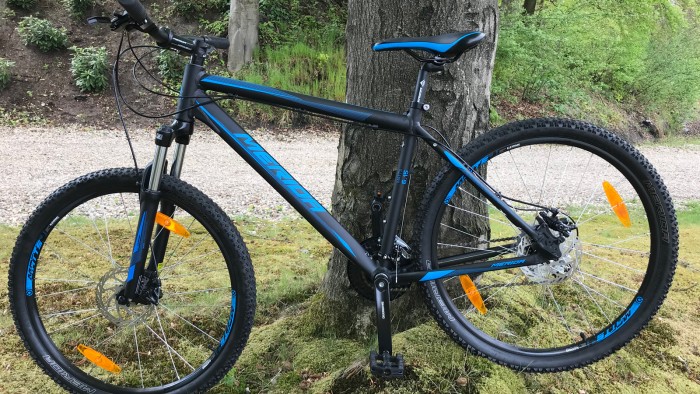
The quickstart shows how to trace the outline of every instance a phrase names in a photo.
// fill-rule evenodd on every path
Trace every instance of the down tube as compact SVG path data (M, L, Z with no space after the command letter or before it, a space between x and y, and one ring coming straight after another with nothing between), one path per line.
M372 274L377 267L375 263L367 256L364 249L332 216L306 189L302 186L267 152L239 125L226 114L217 104L211 102L196 109L196 117L208 125L275 189L336 248L345 254L348 258L362 267L367 273Z

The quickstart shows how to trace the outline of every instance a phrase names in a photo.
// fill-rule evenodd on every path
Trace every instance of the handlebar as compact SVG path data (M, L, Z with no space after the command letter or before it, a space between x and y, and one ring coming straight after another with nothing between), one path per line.
M149 27L154 24L148 15L140 0L118 0L119 4L124 8L131 17L137 24L145 29Z
M124 9L132 20L137 24L139 29L148 34L154 39L159 46L192 53L195 47L195 40L199 39L212 47L219 49L228 49L230 44L228 38L204 36L179 36L173 33L170 29L166 28L158 27L148 15L146 10L139 0L117 0Z

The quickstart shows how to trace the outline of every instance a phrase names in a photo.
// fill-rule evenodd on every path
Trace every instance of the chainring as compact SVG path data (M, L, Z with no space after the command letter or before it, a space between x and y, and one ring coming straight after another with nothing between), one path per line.
M375 290L373 281L371 277L361 269L358 265L348 261L347 268L347 274L351 287L361 296L366 299L373 301L375 300ZM379 237L365 239L361 244L373 260L377 260L379 256L380 244ZM401 296L410 288L410 284L406 285L401 285L394 283L390 283L390 299L393 300ZM396 268L392 263L391 270ZM402 261L400 259L400 266Z

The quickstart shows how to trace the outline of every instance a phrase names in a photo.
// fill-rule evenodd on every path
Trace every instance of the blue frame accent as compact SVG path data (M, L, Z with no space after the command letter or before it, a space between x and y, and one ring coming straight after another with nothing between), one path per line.
M444 201L444 204L448 204L458 188L466 179L463 175L457 181L455 184L448 193ZM480 166L485 163L486 163L489 158L489 156L487 155L475 163L472 167L472 169L476 170ZM454 158L451 154L452 158Z
M140 246L143 242L142 243L143 232L146 215L142 213L138 228L135 243L132 252L132 257L127 277L126 282L130 282L134 277L135 270L138 259L138 253L140 250Z
M43 237L36 241L31 254L28 265L25 284L25 294L28 296L34 296L34 279L37 261L43 246Z
M235 319L236 305L237 296L235 290L232 290L232 294L231 309L230 314L225 331L220 341L219 348L223 347L227 341L229 337L233 327Z
M451 48L464 38L477 34L481 34L478 32L470 32L450 43L443 44L421 41L391 42L385 43L375 43L372 48L374 51L395 50L411 49L412 50L421 50L439 54L448 52Z
M617 320L613 323L604 331L598 334L596 338L595 342L599 342L605 339L610 336L617 331L629 321L630 319L639 308L643 302L643 298L641 296L637 296L626 312Z
M435 270L433 271L427 272L419 281L423 282L424 281L429 281L434 280L445 277L446 276L454 272L456 270Z
M217 105L211 102L207 103L206 98L202 98L194 100L200 106L195 110L201 114L200 118L211 126L213 130L218 130L220 136L245 160L259 173L330 242L350 259L371 272L376 268L373 261L364 253L364 249L330 214L305 188L301 185L261 146Z

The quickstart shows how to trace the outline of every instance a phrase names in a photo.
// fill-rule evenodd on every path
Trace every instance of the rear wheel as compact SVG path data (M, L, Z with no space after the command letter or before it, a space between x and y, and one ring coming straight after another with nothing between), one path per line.
M559 218L575 224L576 229L563 236L561 259L534 266L499 270L471 276L487 308L486 314L477 313L458 277L425 282L424 289L429 308L443 329L462 346L510 367L530 371L558 371L586 365L617 350L635 336L659 308L671 283L677 256L677 227L670 196L654 169L632 146L609 132L585 123L558 119L540 119L506 125L482 136L458 153L529 223L536 225L535 216L546 209L557 208ZM421 261L425 269L450 269L447 259L480 249L503 247L498 259L533 254L532 242L453 168L445 167L431 185L422 206L424 216L421 231Z
M143 173L130 169L111 169L90 174L74 180L49 196L33 214L21 232L12 255L9 282L10 303L18 331L33 358L53 379L66 389L83 392L190 392L206 390L224 376L242 351L252 326L255 304L255 285L252 267L245 245L228 217L208 198L196 189L179 180L166 176L162 182L162 202L175 205L173 217L189 231L189 238L171 233L164 260L159 269L162 297L156 305L131 304L127 306L116 303L116 296L126 280L139 213L139 184Z

